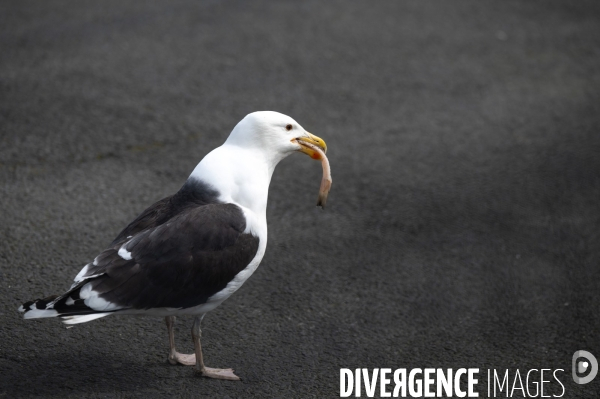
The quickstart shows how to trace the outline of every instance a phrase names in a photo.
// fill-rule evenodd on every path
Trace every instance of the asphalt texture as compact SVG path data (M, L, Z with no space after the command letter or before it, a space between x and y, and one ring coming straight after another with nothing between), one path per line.
M563 369L564 398L598 397L600 378L581 386L571 380L571 355L582 348L600 357L600 5L597 1L323 2L247 2L239 1L91 2L6 1L0 6L0 397L212 397L339 397L340 368L481 368L480 397L485 397L485 370ZM23 301L64 292L78 271L109 243L124 226L151 203L175 192L206 153L222 143L238 120L256 110L275 110L292 116L309 131L327 140L334 184L325 211L315 208L321 173L320 164L298 153L281 162L272 179L268 209L269 241L262 265L238 292L203 320L204 356L209 367L234 367L242 382L196 378L191 368L167 364L168 339L161 318L108 317L68 329L56 319L24 321L16 310ZM191 318L178 318L176 336L180 350L192 352ZM561 394L555 382L546 393Z

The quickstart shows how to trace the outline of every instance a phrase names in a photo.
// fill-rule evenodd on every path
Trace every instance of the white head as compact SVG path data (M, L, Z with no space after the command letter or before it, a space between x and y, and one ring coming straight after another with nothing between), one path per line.
M263 111L249 114L237 124L223 145L210 152L195 168L189 178L201 180L219 192L221 202L235 203L253 211L265 218L269 184L273 172L279 161L296 151L303 152L315 159L322 159L318 151L326 151L326 144L322 139L309 133L293 119L288 116L273 111Z
M304 152L313 157L314 151L302 145L303 141L317 146L326 152L326 144L322 139L308 132L297 122L292 118L286 115L272 111L260 111L249 114L237 124L224 144L229 145L233 145L260 151L275 165L281 160L296 151Z

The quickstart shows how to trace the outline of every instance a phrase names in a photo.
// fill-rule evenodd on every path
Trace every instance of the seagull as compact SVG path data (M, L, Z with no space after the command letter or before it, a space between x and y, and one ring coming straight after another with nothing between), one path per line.
M170 350L167 361L172 364L195 365L195 371L205 377L229 380L239 380L233 369L210 368L204 365L201 344L201 322L206 313L214 309L241 287L257 268L263 258L267 243L266 210L269 184L276 165L290 154L300 151L318 160L327 151L324 140L308 132L291 117L272 111L250 113L236 125L225 142L204 157L178 192L151 205L121 231L111 244L77 274L70 288L64 293L24 303L19 309L26 319L58 317L66 324L78 324L115 314L130 315L145 315L165 317L169 338ZM192 330L195 354L182 354L176 351L174 335L175 317L181 315L195 315Z

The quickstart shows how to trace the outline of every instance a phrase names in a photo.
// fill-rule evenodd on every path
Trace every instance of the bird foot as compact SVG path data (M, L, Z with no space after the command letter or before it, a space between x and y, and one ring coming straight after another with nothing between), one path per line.
M185 365L192 366L196 364L196 359L195 354L182 354L177 352L176 351L174 355L169 355L168 360L170 364L175 365L179 363L180 364Z
M196 371L203 377L219 379L230 380L237 381L241 379L238 376L234 374L233 369L221 369L205 367L200 371Z

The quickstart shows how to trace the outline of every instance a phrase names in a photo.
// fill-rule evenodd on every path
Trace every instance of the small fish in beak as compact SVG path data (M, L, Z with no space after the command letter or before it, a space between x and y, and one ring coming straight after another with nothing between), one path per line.
M320 159L323 171L322 179L318 196L317 206L319 206L323 209L325 207L332 182L331 173L329 162L323 150L317 146L311 143L304 141L298 141L303 146L309 147L314 153L310 156L315 159Z

